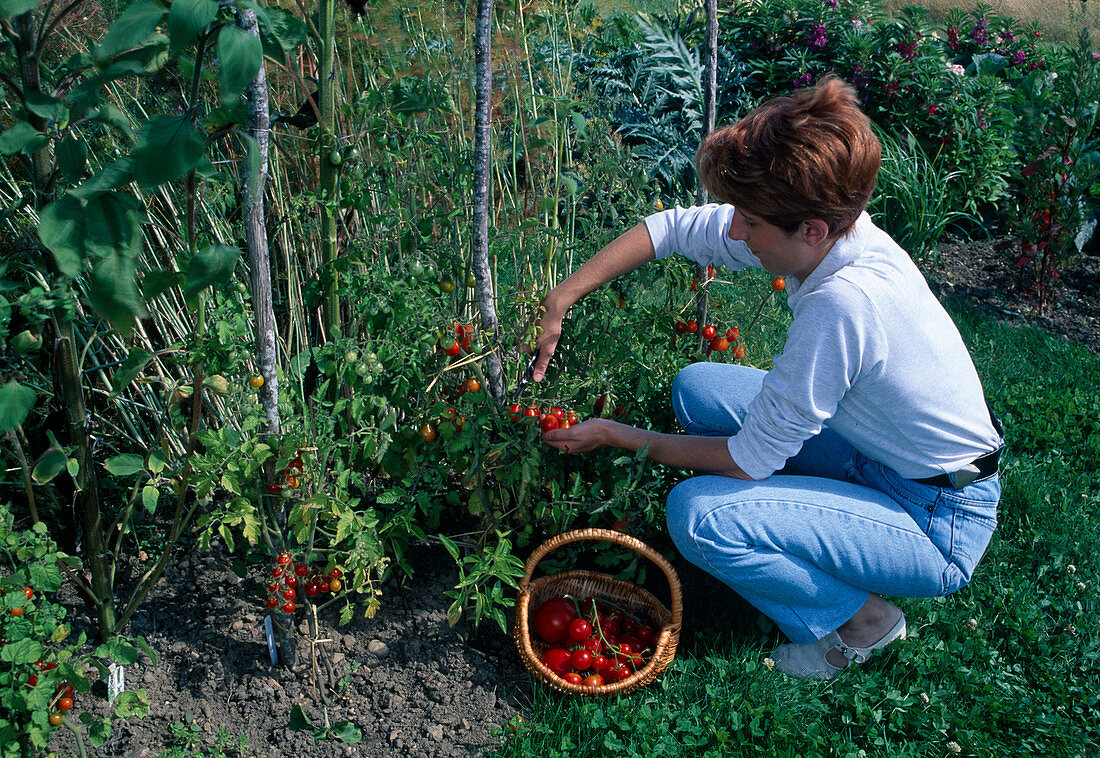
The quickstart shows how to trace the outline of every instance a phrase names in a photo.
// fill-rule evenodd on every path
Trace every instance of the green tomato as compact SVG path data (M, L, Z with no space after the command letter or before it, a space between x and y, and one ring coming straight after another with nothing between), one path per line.
M344 359L346 363L351 364L355 363L358 359L358 353L354 350L349 350L344 354Z
M334 149L329 152L328 158L329 162L333 166L339 166L343 161L343 157L340 151L336 149Z

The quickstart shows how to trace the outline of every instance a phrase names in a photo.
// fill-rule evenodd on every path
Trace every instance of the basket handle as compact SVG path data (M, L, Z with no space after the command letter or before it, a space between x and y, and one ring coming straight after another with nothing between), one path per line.
M547 554L558 548L571 543L582 541L606 541L625 547L638 553L649 560L661 569L669 583L671 599L671 624L678 628L682 622L682 590L678 576L669 562L659 553L638 539L618 531L600 528L584 528L570 531L554 536L537 547L528 558L525 565L525 575L519 582L520 591L525 592L537 566Z

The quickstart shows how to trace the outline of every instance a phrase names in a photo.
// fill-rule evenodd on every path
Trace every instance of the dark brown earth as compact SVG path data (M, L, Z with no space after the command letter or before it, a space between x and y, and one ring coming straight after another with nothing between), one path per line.
M91 755L137 758L160 756L173 746L172 726L194 726L196 743L190 755L238 756L238 751L226 747L223 753L199 752L214 745L219 731L248 740L240 755L261 758L353 756L466 756L483 752L500 741L509 723L529 708L533 686L507 636L494 625L447 627L445 591L455 584L455 563L437 546L423 545L411 556L416 572L408 581L391 580L384 588L382 610L371 620L358 615L344 628L323 617L317 648L333 669L332 678L306 663L295 667L272 665L266 648L259 576L238 580L225 553L189 554L175 562L132 622L130 633L144 637L160 657L156 667L144 658L126 671L128 689L144 689L152 708L149 717L117 723L112 740ZM1023 322L1085 344L1100 354L1100 257L1084 256L1062 270L1051 313L1038 317L1012 266L1011 241L943 244L937 265L926 273L939 296L969 301L1006 319ZM291 728L291 710L297 704L315 725L321 723L348 720L361 731L362 741L352 745ZM62 729L51 746L61 757L77 754L70 736ZM716 603L687 597L689 617L697 619ZM106 711L103 699L85 695L76 710ZM710 593L723 592L700 577L685 581L683 586ZM74 627L88 626L79 604L72 603ZM736 606L736 598L724 597L720 607Z
M946 242L940 244L938 262L926 271L926 276L941 299L958 299L971 302L1001 318L1031 325L1042 330L1088 346L1093 352L1100 353L1100 255L1081 254L1062 268L1053 285L1054 298L1046 314L1036 314L1036 300L1014 266L1016 243L1011 237L997 240L964 243Z

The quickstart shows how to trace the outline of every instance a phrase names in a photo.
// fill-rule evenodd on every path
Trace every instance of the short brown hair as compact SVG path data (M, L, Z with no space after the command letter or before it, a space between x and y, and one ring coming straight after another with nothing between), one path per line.
M865 114L860 110L853 87L831 74L812 87L797 91L790 96L774 98L735 124L714 131L701 143L696 162L700 179L715 198L739 207L790 233L803 221L819 217L828 224L830 235L839 235L849 230L869 202L881 160L881 147Z

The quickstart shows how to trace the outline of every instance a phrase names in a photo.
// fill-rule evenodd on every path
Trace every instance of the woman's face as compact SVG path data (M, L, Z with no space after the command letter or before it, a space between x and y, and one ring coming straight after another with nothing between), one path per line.
M801 282L809 275L824 256L824 252L806 243L800 229L789 233L753 214L736 209L727 235L731 240L744 241L766 271L778 275L794 277Z

